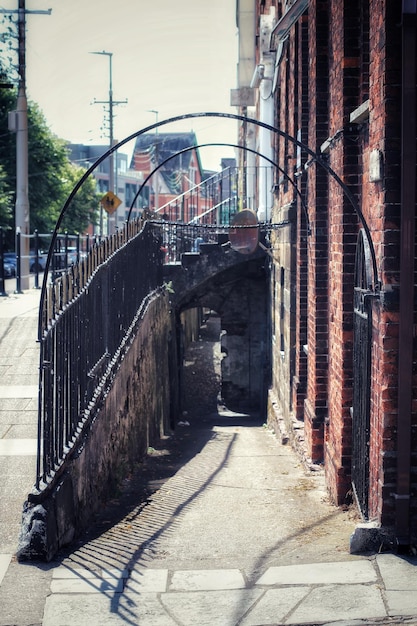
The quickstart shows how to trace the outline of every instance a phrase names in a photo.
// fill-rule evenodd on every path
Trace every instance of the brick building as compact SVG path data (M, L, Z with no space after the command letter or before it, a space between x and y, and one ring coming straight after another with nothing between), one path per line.
M240 108L239 112L268 124L268 101L272 106L275 131L267 131L277 167L271 188L272 208L265 218L288 226L271 231L271 301L272 369L268 420L283 424L295 443L302 441L309 460L324 465L328 490L334 502L339 505L354 498L365 520L373 521L392 541L405 546L417 540L417 476L416 309L415 283L416 135L416 0L257 0L252 3L240 0L246 21L251 10L255 26L255 40L247 45L253 48L255 61L250 88L255 90L255 108ZM257 148L266 140L257 127Z
M145 207L162 214L166 214L170 219L188 222L202 214L208 214L211 218L215 215L210 212L215 203L214 187L202 185L208 174L203 170L197 145L197 139L193 131L180 133L147 133L137 137L132 158L131 169L140 173L144 180L151 177L142 194L146 197Z

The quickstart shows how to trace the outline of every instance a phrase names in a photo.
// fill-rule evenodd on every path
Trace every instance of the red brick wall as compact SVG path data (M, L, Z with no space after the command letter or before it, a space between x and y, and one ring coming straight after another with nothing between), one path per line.
M351 429L353 338L353 294L354 268L358 218L351 204L338 183L332 180L330 184L329 201L329 394L329 417L326 429L325 460L325 471L333 500L341 504L350 490L351 440ZM340 176L351 192L357 195L360 169L356 137L351 137L349 131L349 115L359 104L357 100L359 81L359 22L356 18L358 6L356 2L342 2L334 0L331 5L329 88L330 93L329 136L335 138L330 150L330 166Z
M305 17L291 31L285 66L281 68L280 87L277 97L277 126L294 135L301 128L301 139L318 153L325 139L332 138L329 153L324 157L353 195L369 229L375 253L377 281L381 281L381 298L372 298L372 327L370 388L370 467L369 516L388 528L395 524L395 492L397 488L397 457L400 243L401 213L401 80L401 3L388 0L311 0ZM361 221L340 184L314 162L298 181L298 189L305 193L311 235L306 235L307 219L298 198L294 287L295 291L295 357L292 393L293 417L304 419L307 453L314 462L324 461L327 485L334 501L341 504L351 490L352 445L354 278L356 244ZM413 399L412 430L412 491L417 494L417 391ZM382 180L370 180L370 159L379 150L382 162ZM351 123L350 114L369 100L369 116L356 125ZM277 143L277 161L288 168L285 157L291 150L282 138ZM417 536L417 498L411 495L411 514ZM278 208L289 199L281 186L277 200ZM417 390L417 370L415 366L413 387ZM306 343L308 347L308 358L302 349ZM280 261L286 256L281 246ZM303 166L308 157L303 155Z
M307 378L307 395L304 405L305 435L308 454L315 463L323 460L324 422L328 413L327 392L328 356L328 295L327 291L328 269L327 265L328 253L328 189L327 174L314 164L308 170L308 206L311 229L308 244L308 309L307 332L308 355ZM327 3L318 0L309 3L309 85L308 89L309 111L309 121L308 144L314 150L318 150L321 144L328 136L328 19Z
M371 149L380 149L384 157L384 177L381 183L364 182L368 200L365 208L372 230L384 292L383 302L373 304L373 360L371 390L370 462L370 516L377 518L386 526L393 525L394 504L392 495L396 489L396 439L398 380L397 368L399 319L398 296L400 240L401 156L400 152L401 116L400 102L401 98L401 31L397 25L401 22L400 7L384 0L371 0L370 49L379 51L370 57L370 97L372 104L372 118L370 126L369 143Z

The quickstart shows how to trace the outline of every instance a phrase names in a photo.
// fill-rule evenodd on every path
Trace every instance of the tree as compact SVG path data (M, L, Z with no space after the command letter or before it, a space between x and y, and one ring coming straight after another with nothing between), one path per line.
M15 106L16 100L16 94L7 89L0 89L0 225L6 234L6 242L13 236L14 228L13 218L15 199L15 168L12 174L10 168L10 163L15 153L15 141L8 129L8 112ZM5 76L1 73L2 81Z
M8 185L7 180L7 174L0 164L0 227L5 231L9 230L11 227L13 216L13 207L12 198L13 194Z
M49 129L43 114L36 103L28 101L28 152L30 227L32 232L36 229L41 233L48 233L54 228L61 210L74 185L85 171L81 168L73 166L69 160L66 142L53 134ZM7 183L0 180L0 199L9 201L9 211L5 210L0 214L2 227L9 230L8 245L12 246L14 229L13 218L15 202L16 167L16 135L8 130L8 113L16 109L17 90L0 90L0 135L2 139L0 143L0 166L3 170ZM89 223L96 221L98 201L95 188L95 181L89 179L74 199L64 223L66 228L72 232L81 233L85 231Z
M73 198L63 219L61 230L65 230L71 233L81 234L85 232L90 224L96 224L98 217L99 195L97 191L97 182L91 175L86 180ZM56 208L58 214L62 209L72 190L82 177L86 170L83 168L75 165L68 161L61 172L61 186L62 194L59 204Z

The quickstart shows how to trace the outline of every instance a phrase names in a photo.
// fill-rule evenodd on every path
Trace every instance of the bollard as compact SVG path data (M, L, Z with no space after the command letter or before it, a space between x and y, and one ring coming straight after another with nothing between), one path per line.
M4 264L3 252L4 254L4 233L2 228L0 226L0 297L7 297L8 295L6 291L5 290L5 284L4 267L3 262Z
M35 266L34 287L35 289L39 289L39 237L38 232L36 229L34 232L34 242L35 262Z
M17 227L16 230L16 288L14 292L16 294L22 294L21 283L21 234L20 227Z

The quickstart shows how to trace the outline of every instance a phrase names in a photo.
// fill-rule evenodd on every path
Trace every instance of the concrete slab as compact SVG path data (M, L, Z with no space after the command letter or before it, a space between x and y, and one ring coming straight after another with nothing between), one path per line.
M37 439L0 439L0 456L36 456L37 452Z
M86 578L56 579L51 580L51 593L56 594L88 594L95 593L100 594L119 593L123 591L124 585L123 579L117 580L111 580L96 576Z
M12 558L12 554L0 554L0 585L6 573Z
M128 569L111 568L105 569L98 569L96 570L84 568L76 568L62 565L52 569L52 580L84 580L100 578L104 580L117 581L123 579L127 579L129 575Z
M376 562L379 569L387 590L413 590L417 591L417 558L401 558L400 556L392 554L379 554L376 558Z
M0 587L0 626L39 626L42 622L45 600L49 590L49 573L45 564L21 564L12 559ZM72 621L74 626L76 621Z
M0 402L0 424L10 427L12 425L37 425L37 411L29 411L24 409L20 410L4 410L4 403L8 401L2 399ZM27 403L27 400L23 400L23 402Z
M285 618L305 597L310 591L310 587L288 587L284 588L274 589L267 590L261 598L252 609L247 616L242 619L241 626L276 625L285 622Z
M31 399L21 398L2 398L0 404L0 414L4 413L7 414L7 412L14 411L24 412L28 409Z
M391 616L413 616L417 615L417 595L415 590L406 591L402 590L400 591L388 591L384 594L388 609L388 614Z
M174 571L171 582L169 587L169 591L191 591L241 589L246 587L244 578L241 572L237 569L226 569L222 570L214 570Z
M164 594L160 597L162 604L177 623L183 626L225 626L236 626L246 613L259 599L264 591L258 589L243 589L237 590L187 593L183 592Z
M38 385L8 385L6 386L0 385L0 398L33 398L38 396Z
M337 584L368 583L377 581L377 574L371 562L362 560L357 561L295 565L276 567L270 567L256 583L258 585L300 585L323 584Z
M38 431L37 421L36 417L32 417L31 421L23 424L14 424L9 426L2 439L28 439L37 440L37 429Z
M387 618L387 612L379 589L375 586L354 584L343 586L343 594L339 585L331 585L313 588L301 603L287 619L285 623L296 625L320 622L335 622L339 620L345 620L348 615L350 619Z
M63 579L71 580L76 579L76 580L83 579L96 578L102 574L98 571L89 570L84 568L80 569L71 568L64 566L58 566L52 570L52 580L56 580Z
M122 579L126 580L129 576L129 571L126 569L113 568L109 568L109 569L102 570L101 574L104 580L105 579L113 580L115 579L117 580Z
M51 595L46 600L42 626L72 626L79 623L76 616L82 615L82 623L87 624L105 626L114 626L132 624L142 624L148 626L177 626L178 623L169 616L162 605L157 595L148 593L138 598L133 597L125 598L123 594L116 594L110 598L103 595Z
M168 569L134 569L126 585L126 593L130 593L133 592L137 594L148 593L157 593L166 592L168 581Z

